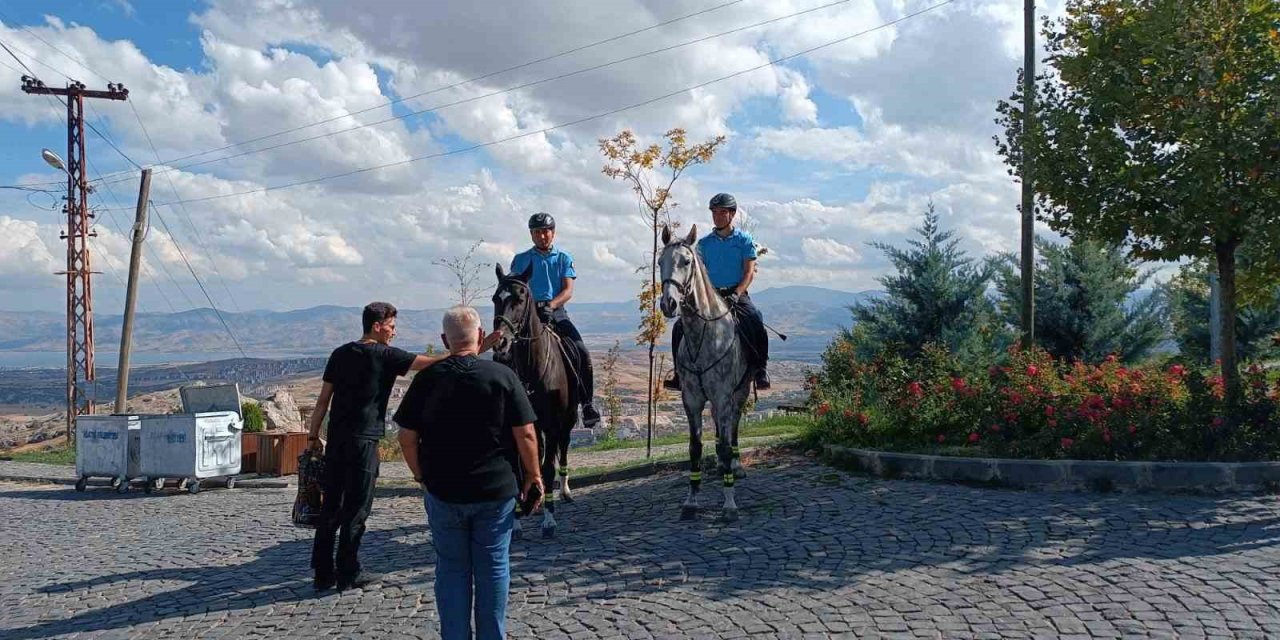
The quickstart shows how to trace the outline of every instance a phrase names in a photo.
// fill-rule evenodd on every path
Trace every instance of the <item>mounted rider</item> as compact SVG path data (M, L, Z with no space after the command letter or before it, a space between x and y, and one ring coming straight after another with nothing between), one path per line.
M551 326L558 335L572 344L570 361L581 389L583 425L590 429L600 422L601 416L593 405L594 377L591 358L579 332L570 319L564 306L572 298L576 273L571 254L555 248L556 222L549 213L540 212L531 216L528 222L533 247L514 256L510 268L511 273L520 274L532 268L529 287L537 303L537 309L540 319Z
M749 365L756 371L754 381L758 391L771 388L767 371L768 351L768 337L761 314L751 301L748 290L754 279L757 254L755 243L749 233L732 225L737 210L736 199L729 193L719 193L710 200L709 207L713 216L714 230L698 241L698 248L712 285L733 310L738 322L739 333L743 340ZM672 329L672 354L678 354L683 332L677 320ZM673 377L663 383L665 389L680 390L679 373L678 368Z

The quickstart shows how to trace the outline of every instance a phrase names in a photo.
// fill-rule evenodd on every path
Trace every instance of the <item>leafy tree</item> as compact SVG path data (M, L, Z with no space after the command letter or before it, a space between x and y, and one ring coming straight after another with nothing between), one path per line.
M449 271L455 281L456 304L470 306L481 290L480 279L484 265L474 261L475 252L483 243L482 239L472 244L464 255L438 258L432 261L433 265L444 267Z
M921 239L908 241L909 248L902 249L883 243L872 243L873 247L882 250L896 269L896 273L879 279L886 296L852 307L855 328L843 330L842 338L854 343L866 356L888 350L910 358L919 356L927 343L946 345L952 352L972 357L988 356L997 351L1002 332L998 325L995 306L985 293L995 274L995 264L985 260L980 266L960 248L952 232L940 230L938 214L930 203L922 226L916 230Z
M1035 276L1035 334L1037 343L1056 358L1075 359L1096 364L1112 354L1126 362L1141 361L1166 337L1161 296L1153 294L1138 297L1138 292L1149 279L1150 273L1139 273L1135 263L1117 246L1083 240L1067 244L1056 244L1037 238L1039 258ZM997 277L998 288L1002 296L1001 308L1006 322L1015 327L1020 322L1021 280L1016 256L1008 256Z
M1038 107L1026 141L1035 157L1038 216L1064 235L1124 244L1135 257L1150 260L1174 260L1189 257L1215 260L1222 289L1223 323L1222 371L1232 405L1241 397L1235 343L1237 253L1247 241L1260 255L1273 256L1280 252L1280 63L1280 4L1272 0L1067 0L1065 18L1044 25L1048 69L1035 80ZM1020 85L1010 100L997 107L1006 134L996 145L1015 172L1024 151Z
M661 293L657 278L657 257L659 249L659 235L663 226L675 227L670 214L676 203L671 194L672 188L687 169L696 165L709 163L725 139L723 135L690 147L684 129L676 128L664 133L665 146L656 143L642 148L631 130L623 131L611 139L599 139L598 145L606 160L602 171L605 175L628 183L638 198L645 224L650 230L652 247L649 264L637 270L649 276L642 284L637 298L642 315L636 344L648 346L648 373L647 422L650 453L654 424L656 359L654 349L666 330L665 318L657 308Z

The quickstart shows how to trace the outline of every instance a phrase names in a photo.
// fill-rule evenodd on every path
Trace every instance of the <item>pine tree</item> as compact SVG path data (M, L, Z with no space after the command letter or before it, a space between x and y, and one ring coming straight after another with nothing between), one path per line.
M1183 356L1207 364L1210 360L1210 292L1207 266L1202 263L1192 263L1184 266L1164 287L1172 322L1173 335ZM1236 348L1239 358L1243 361L1272 357L1280 354L1280 350L1274 346L1272 337L1280 331L1280 295L1274 294L1269 304L1241 305L1236 318Z
M926 344L938 342L963 357L983 357L992 355L1007 338L997 321L995 306L985 293L994 276L995 264L989 261L978 264L959 248L953 232L940 230L938 215L931 202L924 217L924 225L916 230L920 238L907 241L908 248L902 249L883 243L870 244L885 253L897 272L879 279L885 293L883 297L851 308L856 330L845 330L841 338L855 343L860 352L868 354L890 349L906 357L918 356Z
M1150 277L1150 273L1139 273L1136 262L1126 256L1120 247L1088 241L1078 241L1068 244L1056 244L1037 238L1039 259L1035 277L1035 334L1037 343L1055 357L1096 363L1113 354L1127 363L1143 360L1168 334L1162 318L1161 296L1137 294ZM1008 256L997 277L1003 316L1012 327L1020 322L1021 280L1016 256Z

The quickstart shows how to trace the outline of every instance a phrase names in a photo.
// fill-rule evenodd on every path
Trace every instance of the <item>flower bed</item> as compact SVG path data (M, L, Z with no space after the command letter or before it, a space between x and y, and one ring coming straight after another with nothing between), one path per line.
M850 344L837 342L826 352L823 373L810 378L816 437L823 442L871 449L983 457L1092 460L1280 460L1280 381L1270 382L1264 369L1254 365L1243 374L1244 398L1238 412L1228 415L1222 378L1181 364L1129 367L1111 358L1098 365L1056 362L1042 350L1011 350L999 364L980 366L964 363L943 349L931 347L915 360L886 355L867 361L857 359Z

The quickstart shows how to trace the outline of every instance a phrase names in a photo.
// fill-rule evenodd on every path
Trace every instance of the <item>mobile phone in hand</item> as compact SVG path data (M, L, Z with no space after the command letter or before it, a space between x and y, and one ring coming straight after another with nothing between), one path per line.
M539 484L535 483L528 490L521 505L521 514L528 515L532 513L539 500L543 497L543 493Z

